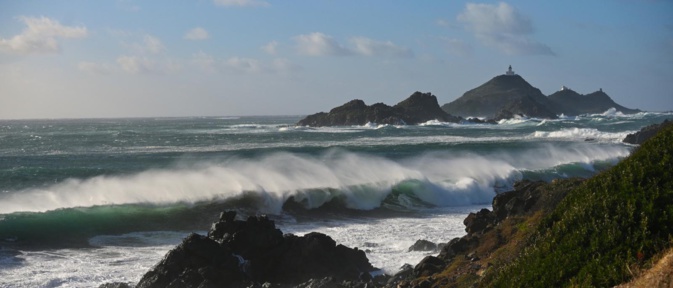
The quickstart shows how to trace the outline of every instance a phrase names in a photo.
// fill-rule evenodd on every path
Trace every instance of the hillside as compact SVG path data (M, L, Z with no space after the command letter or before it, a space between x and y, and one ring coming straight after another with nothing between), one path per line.
M450 114L464 117L468 117L472 116L476 117L499 118L498 115L504 114L523 114L531 117L546 118L556 118L556 112L553 105L541 91L531 85L519 75L500 75L493 78L487 82L467 92L454 101L442 106L443 110Z
M469 215L465 221L467 235L449 241L437 256L428 256L415 266L412 273L386 287L611 287L625 282L625 287L648 287L637 283L653 283L665 288L673 282L670 256L673 245L673 133L673 125L661 125L662 129L657 135L647 141L630 156L612 168L586 180L576 179L555 180L550 183L525 181L517 184L514 191L499 194L493 199L493 211L485 209Z
M653 257L671 246L673 237L673 144L673 126L668 126L653 138L647 141L629 157L611 169L588 180L570 193L537 228L537 232L528 240L528 246L520 257L510 264L490 271L494 277L479 285L486 287L519 287L529 285L540 287L579 286L609 287L629 280L632 276L632 271L649 266Z
M615 102L605 93L601 90L585 95L580 94L570 89L563 89L548 96L548 99L557 107L557 111L566 115L596 114L604 112L611 108L613 108L625 114L631 114L641 112L637 109L630 109L620 105Z

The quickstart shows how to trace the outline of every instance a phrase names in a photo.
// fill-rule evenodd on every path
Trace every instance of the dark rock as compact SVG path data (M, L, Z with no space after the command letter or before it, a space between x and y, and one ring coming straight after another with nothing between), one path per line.
M434 274L443 270L446 264L443 260L437 257L433 256L427 256L417 264L414 269L413 273L415 277L423 277L428 276Z
M298 126L340 126L363 125L369 123L399 125L413 125L433 120L437 120L449 122L460 122L460 118L449 115L440 108L435 96L429 93L414 92L411 96L392 107L382 103L377 103L370 106L366 105L363 101L358 99L350 101L341 106L334 108L328 113L320 112L306 117L297 123Z
M657 134L661 129L669 125L673 125L673 121L666 119L665 121L659 124L655 124L647 126L643 128L639 131L633 134L627 135L623 140L624 143L635 144L639 145L643 143L643 142Z
M554 106L540 90L532 86L519 75L501 75L495 77L489 81L467 92L457 99L449 103L442 106L443 110L450 114L463 117L475 116L476 117L484 117L492 119L508 119L513 117L507 117L501 114L506 111L512 115L517 114L522 114L529 117L548 118L556 118L556 114L552 106Z
M275 227L275 223L264 216L250 217L246 221L236 220L236 213L226 212L220 215L220 220L212 225L207 237L195 234L191 234L177 247L169 252L155 267L144 275L137 287L224 287L247 287L257 283L268 283L293 285L315 279L321 279L329 276L337 280L350 280L362 282L369 272L375 270L368 261L364 252L339 245L328 236L320 233L310 233L300 237L289 234L285 235Z
M616 103L605 93L601 90L586 95L582 95L568 88L556 92L548 96L548 99L557 107L557 111L566 115L572 115L591 114L602 113L614 107L616 110L625 114L631 114L641 112L637 109L630 109L622 106Z
M408 252L415 251L435 251L437 248L437 244L434 243L430 241L421 239L422 240L417 240L413 245L408 248Z
M469 234L474 233L478 233L484 231L490 225L494 224L496 219L494 213L485 208L476 213L471 213L465 218L463 222L466 227L465 231Z
M102 284L97 288L131 288L132 286L127 283L117 282L113 282L115 283L108 283Z
M465 93L457 99L442 106L443 110L450 114L462 117L478 116L496 120L509 119L523 115L529 117L555 119L558 114L577 115L588 113L602 113L611 108L626 114L641 112L639 110L626 108L616 103L605 93L601 90L585 95L581 95L569 89L559 91L547 97L538 89L531 85L519 75L501 75L493 78L487 82Z

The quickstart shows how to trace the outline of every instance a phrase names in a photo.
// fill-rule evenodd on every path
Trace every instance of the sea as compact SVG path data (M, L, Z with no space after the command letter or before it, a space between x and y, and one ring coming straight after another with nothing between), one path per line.
M557 178L590 177L611 167L630 154L637 146L622 143L623 138L645 126L673 117L673 113L642 112L628 116L611 109L599 114L560 117L555 120L520 118L501 121L497 124L429 122L405 126L368 124L361 126L325 127L306 127L294 126L301 116L12 120L0 120L0 287L94 287L107 282L135 283L171 249L190 233L206 233L221 211L236 210L240 217L267 214L284 233L301 235L314 231L329 235L339 243L364 250L373 265L383 273L394 274L405 264L416 264L424 257L438 252L407 251L419 238L439 243L465 235L463 220L467 214L490 206L495 195L512 189L514 183L521 180L550 181Z

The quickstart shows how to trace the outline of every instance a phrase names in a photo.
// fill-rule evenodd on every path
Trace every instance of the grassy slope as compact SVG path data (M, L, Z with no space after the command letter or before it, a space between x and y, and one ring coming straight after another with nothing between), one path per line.
M536 233L529 239L529 245L517 259L509 265L488 271L494 274L484 278L479 286L512 287L530 287L589 286L606 287L625 282L632 277L632 270L647 266L654 255L671 246L673 242L673 126L669 126L644 144L628 158L611 169L588 180L570 193L549 216L543 219Z

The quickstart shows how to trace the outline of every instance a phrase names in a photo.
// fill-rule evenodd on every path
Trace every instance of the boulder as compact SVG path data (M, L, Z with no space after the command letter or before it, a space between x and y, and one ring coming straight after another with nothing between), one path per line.
M219 221L213 224L207 236L192 234L185 238L182 243L172 250L151 270L143 276L137 287L236 287L249 286L255 283L268 283L291 286L317 279L329 277L337 282L371 280L369 273L375 270L366 257L363 251L339 245L328 236L320 233L310 233L301 237L290 234L283 235L281 231L275 227L275 223L264 216L252 216L245 220L236 220L236 213L229 211L221 214Z
M416 241L413 245L408 248L408 252L415 251L433 251L437 250L438 246L438 245L430 241L422 239Z

